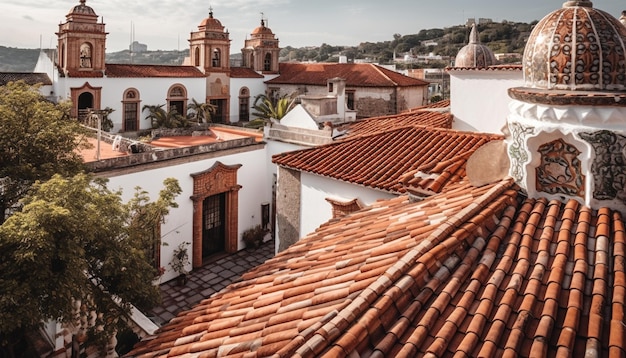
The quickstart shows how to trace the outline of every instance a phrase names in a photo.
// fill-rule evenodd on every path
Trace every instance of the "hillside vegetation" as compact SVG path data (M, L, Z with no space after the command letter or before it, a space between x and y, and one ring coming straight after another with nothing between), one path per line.
M345 56L350 60L360 59L369 60L386 65L393 61L394 53L399 57L410 55L433 54L448 58L453 58L462 46L468 43L470 29L463 25L444 28L425 29L416 34L403 35L394 33L389 41L377 42L363 42L355 46L334 46L324 43L319 46L311 46L300 48L288 46L283 47L280 54L282 61L308 61L329 62L338 61L339 56ZM481 43L486 44L496 53L522 53L529 34L536 22L530 24L504 21L480 24L478 28ZM23 49L0 46L0 72L32 72L36 63L39 53L39 49ZM132 63L141 64L157 64L180 65L188 54L188 50L178 51L164 51L160 50L133 54ZM106 61L110 63L131 63L131 55L128 50L106 54ZM429 67L446 66L450 61L442 61L442 63L428 63ZM410 67L420 67L420 64L414 63ZM235 54L230 57L239 58L241 54Z

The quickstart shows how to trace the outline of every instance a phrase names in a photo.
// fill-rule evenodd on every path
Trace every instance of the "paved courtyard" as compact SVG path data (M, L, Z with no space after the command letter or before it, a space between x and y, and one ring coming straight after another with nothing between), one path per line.
M219 291L231 283L240 279L241 274L261 264L274 255L274 240L263 243L258 249L245 249L233 254L225 255L216 258L199 269L195 269L188 275L189 281L183 286L178 286L175 279L161 284L162 304L147 313L151 320L160 326L166 323L180 312L191 308L202 300L209 297L214 293Z

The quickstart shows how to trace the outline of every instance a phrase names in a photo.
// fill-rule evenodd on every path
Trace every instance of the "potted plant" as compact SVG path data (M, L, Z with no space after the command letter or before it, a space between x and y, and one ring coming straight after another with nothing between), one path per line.
M258 248L262 244L264 236L265 236L266 232L260 225L257 225L244 231L242 235L242 240L246 243L246 247L254 248Z
M172 259L169 265L174 271L178 273L177 280L179 285L184 285L187 281L187 276L188 272L185 267L186 265L190 264L187 247L191 243L187 242L183 242L178 245L178 247L174 250Z

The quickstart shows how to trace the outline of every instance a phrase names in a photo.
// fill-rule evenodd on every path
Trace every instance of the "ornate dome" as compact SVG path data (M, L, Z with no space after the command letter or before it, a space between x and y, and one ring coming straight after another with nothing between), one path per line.
M221 31L224 30L224 27L219 20L218 20L213 17L213 13L212 8L209 13L209 17L204 19L197 28L204 30L217 30Z
M455 60L455 67L484 68L496 64L496 59L490 48L480 43L479 40L475 24L472 27L470 35L469 43L462 48L458 53Z
M591 91L622 90L626 89L626 28L614 17L603 11L594 9L591 1L568 1L563 4L562 8L554 11L543 18L532 31L524 51L523 61L525 86L533 88L575 91Z
M265 21L263 20L261 20L261 25L253 30L251 34L254 35L274 35L271 29L265 26Z
M86 5L86 0L80 0L80 4L75 6L72 8L67 16L76 15L85 15L98 16L95 12L91 7Z

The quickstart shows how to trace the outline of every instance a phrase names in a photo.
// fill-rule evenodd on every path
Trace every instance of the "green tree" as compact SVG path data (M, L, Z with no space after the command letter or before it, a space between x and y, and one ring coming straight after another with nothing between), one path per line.
M85 139L86 131L77 121L70 119L70 103L55 104L47 100L38 93L38 86L30 86L21 80L0 87L0 158L0 225L7 216L36 180L46 180L56 173L63 175L73 175L83 170L83 160L76 149L89 147Z
M168 111L163 108L165 104L160 105L144 105L142 108L142 112L147 110L149 113L146 118L150 119L151 121L152 128L178 128L191 126L189 120L179 113L174 106Z
M188 109L192 112L188 116L192 119L198 123L202 123L203 121L207 123L211 122L212 115L216 112L218 106L208 103L201 103L192 98L192 102L188 105Z
M105 329L101 332L88 332L87 339L107 338L123 325L120 317L129 313L131 303L141 309L154 306L160 299L158 287L152 284L156 273L145 249L155 244L154 229L176 203L174 199L181 191L177 180L167 179L158 199L149 203L146 193L138 189L134 198L124 205L121 199L121 193L110 191L103 179L95 180L85 173L68 178L56 175L46 182L37 182L28 196L24 197L22 210L9 217L0 228L0 328L1 356L13 356L13 347L25 333L38 327L46 320L73 322L76 318L75 302L81 302L100 315L97 322Z
M253 109L252 114L257 117L266 120L274 119L279 120L285 116L295 105L295 95L291 94L284 94L274 98L262 93L261 95L256 96L252 107Z

